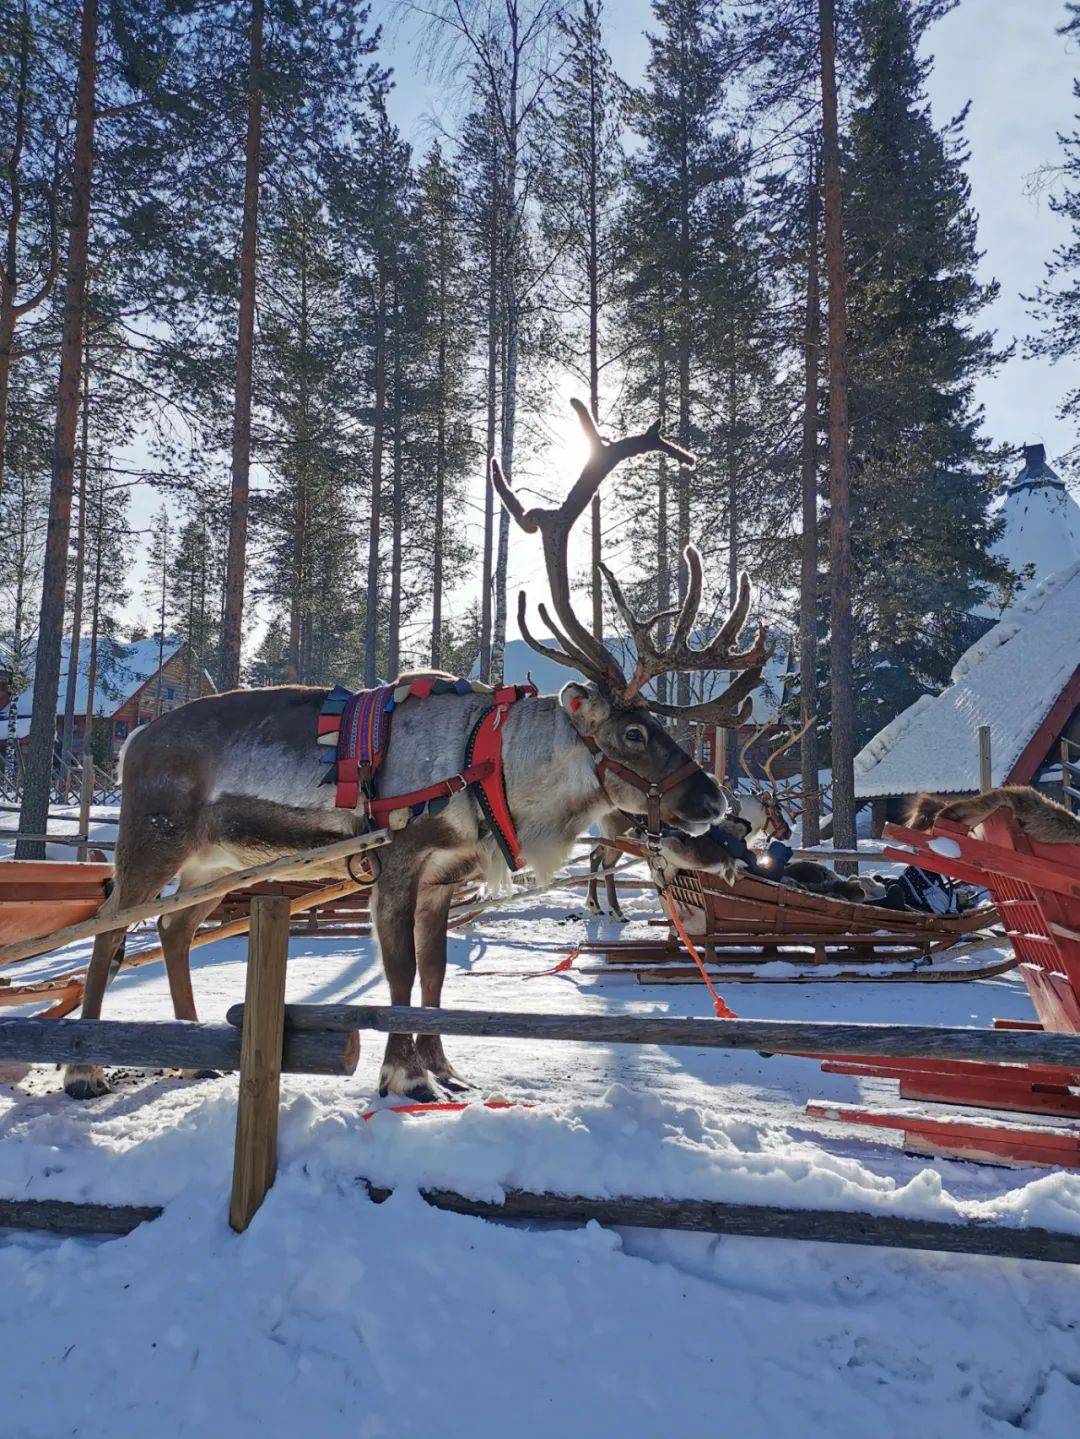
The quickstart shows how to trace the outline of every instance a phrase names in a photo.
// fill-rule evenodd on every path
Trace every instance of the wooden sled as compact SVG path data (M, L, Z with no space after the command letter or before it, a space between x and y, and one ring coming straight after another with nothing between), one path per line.
M697 871L680 871L669 889L685 929L711 966L769 965L782 960L811 973L816 966L840 966L841 974L829 976L830 982L871 977L844 971L881 966L883 979L889 966L897 977L929 977L934 956L968 940L991 939L990 928L1000 921L992 904L960 914L943 916L899 911L816 895L760 877L742 874L732 886L720 875ZM602 954L608 964L650 966L648 983L685 982L686 951L670 929L666 938L601 942L580 946L583 952ZM1002 972L1015 961L941 971L940 979L964 980ZM670 967L671 979L657 978L652 966ZM644 857L644 849L622 840L618 846Z
M807 1111L816 1117L900 1131L905 1147L915 1152L1001 1164L1080 1168L1080 1072L1027 1065L897 1058L833 1059L822 1066L828 1072L897 1081L900 1105L810 1103ZM958 825L942 821L928 834L888 824L884 835L910 849L885 851L888 859L910 859L913 848L919 866L986 887L995 900L1038 1017L1035 1021L996 1021L994 1027L1043 1029L1061 1033L1080 1033L1080 846L1029 841L1005 809L982 821L980 839Z

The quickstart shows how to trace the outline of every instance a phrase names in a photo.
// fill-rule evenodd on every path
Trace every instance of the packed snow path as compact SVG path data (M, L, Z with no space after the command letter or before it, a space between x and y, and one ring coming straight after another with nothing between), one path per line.
M8 1439L63 1435L273 1435L298 1429L320 1436L670 1436L738 1432L752 1439L867 1434L939 1437L1028 1433L1060 1439L1080 1420L1080 1273L1062 1266L697 1235L508 1227L433 1211L415 1193L421 1183L497 1198L502 1185L586 1193L644 1193L895 1212L931 1218L983 1215L1080 1231L1080 1176L915 1160L886 1143L802 1117L806 1097L888 1093L887 1084L823 1074L811 1061L698 1051L457 1039L447 1042L452 1061L479 1089L536 1105L450 1117L360 1116L373 1106L383 1039L369 1034L353 1078L284 1080L279 1178L248 1233L237 1237L226 1226L236 1080L126 1079L107 1099L80 1107L61 1095L55 1072L10 1067L0 1079L0 1194L165 1204L165 1216L118 1241L57 1241L12 1234L0 1240L0 1432ZM697 986L642 989L629 977L521 976L556 962L558 949L605 931L583 915L581 890L566 889L489 915L451 939L447 1002L461 1007L706 1015L709 1007ZM1021 983L1010 976L974 985L732 986L727 995L741 1015L975 1024L1031 1014ZM288 995L293 1002L387 998L371 940L292 940ZM243 939L195 951L195 987L203 1018L216 1021L243 994ZM163 970L156 966L121 976L109 991L106 1016L169 1018ZM397 1187L387 1204L370 1204L360 1177ZM70 967L82 950L38 963L35 973Z

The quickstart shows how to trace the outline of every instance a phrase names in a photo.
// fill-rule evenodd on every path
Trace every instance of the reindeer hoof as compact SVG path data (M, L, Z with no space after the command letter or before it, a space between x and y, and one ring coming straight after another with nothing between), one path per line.
M446 1090L453 1094L467 1093L474 1090L475 1086L453 1072L437 1075L439 1085Z
M610 911L609 918L621 923L628 922L628 917L621 910L616 908Z
M105 1079L103 1071L96 1067L76 1066L69 1066L65 1072L64 1089L68 1096L79 1101L84 1101L103 1097L110 1092L110 1087Z

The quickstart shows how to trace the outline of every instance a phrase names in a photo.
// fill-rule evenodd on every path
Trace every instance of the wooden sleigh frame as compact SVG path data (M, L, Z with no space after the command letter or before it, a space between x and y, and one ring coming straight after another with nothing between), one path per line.
M803 967L811 979L814 967L908 965L903 978L930 977L935 973L928 963L936 953L951 949L966 940L989 939L989 930L1000 921L993 904L955 915L937 916L820 896L744 872L732 886L720 874L680 870L671 883L670 891L686 930L705 957L725 979L737 977L729 966L785 961ZM700 983L698 970L684 964L686 952L674 932L664 939L597 942L582 949L603 954L608 963L625 966L660 965L663 969L638 971L642 983ZM609 843L641 858L646 851L633 841L619 840ZM984 967L987 974L1001 972L1015 963L1011 960ZM923 961L922 971L910 969L911 961ZM979 977L968 969L954 977Z
M916 1152L1005 1164L1080 1168L1080 1071L1050 1071L1041 1065L981 1063L882 1056L869 1061L840 1057L822 1065L826 1072L897 1081L902 1106L859 1103L847 1106L812 1100L806 1109L815 1117L902 1131L905 1147ZM1080 1034L1080 846L1031 841L1004 809L981 821L979 839L960 825L942 821L928 834L888 824L884 837L906 847L885 851L888 859L914 859L922 867L986 887L995 901L1038 1018L1030 1021L995 1021L995 1028Z

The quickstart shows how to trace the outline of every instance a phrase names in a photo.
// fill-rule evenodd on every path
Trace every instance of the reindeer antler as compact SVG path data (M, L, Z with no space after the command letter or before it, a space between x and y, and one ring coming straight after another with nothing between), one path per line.
M806 733L816 722L816 715L814 715L797 731L789 730L789 738L769 756L763 767L765 775L769 781L774 793L778 793L778 781L773 772L773 766L779 758L801 740Z
M699 649L691 645L690 637L702 596L703 570L700 552L691 544L684 551L688 574L687 592L679 609L660 611L648 617L639 617L630 609L616 579L606 566L601 566L616 605L633 636L637 658L635 670L623 698L632 700L647 682L661 674L674 671L739 670L744 672L719 696L691 707L649 702L659 712L729 727L745 722L752 710L748 698L761 681L764 664L771 653L764 628L760 627L752 647L745 651L732 650L748 616L751 597L750 580L744 571L740 576L735 606L713 639ZM661 650L652 635L660 620L676 616L670 643Z
M519 592L518 617L523 637L530 646L547 657L587 675L626 704L639 698L643 685L663 672L718 669L743 671L722 695L699 704L680 706L649 700L648 706L659 713L730 727L744 721L751 707L749 696L761 681L763 666L770 652L762 628L749 651L733 650L746 621L751 601L750 579L742 574L734 608L714 638L706 645L695 649L689 641L703 593L702 557L692 545L684 551L688 572L687 591L681 606L640 619L631 611L617 581L606 566L600 565L617 607L634 638L638 662L629 684L611 652L579 621L572 608L568 568L568 542L573 525L587 507L603 481L623 460L647 453L663 452L685 465L693 465L694 456L660 434L659 421L640 434L609 442L600 437L594 417L580 400L571 401L589 443L590 456L565 500L557 508L525 508L509 485L495 456L490 461L491 481L505 508L523 530L541 535L555 622L542 602L537 611L560 647L554 648L535 639L525 622L526 592ZM672 642L661 651L652 638L654 629L664 618L675 618Z
M619 695L626 689L626 677L610 652L581 622L573 612L568 573L568 542L573 525L589 504L602 482L622 461L645 453L662 452L684 464L693 465L694 456L660 434L658 420L643 433L607 443L600 435L593 416L582 402L576 399L570 401L589 442L590 455L571 491L556 509L524 508L508 483L495 456L490 461L491 480L506 510L527 533L540 532L556 625L541 602L538 613L561 647L557 650L534 639L524 621L526 604L525 591L519 593L518 615L523 637L532 648L561 664L578 670Z

